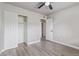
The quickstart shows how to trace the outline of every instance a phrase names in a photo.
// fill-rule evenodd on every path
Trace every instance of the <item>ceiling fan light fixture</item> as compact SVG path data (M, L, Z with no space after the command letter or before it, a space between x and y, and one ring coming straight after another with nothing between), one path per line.
M50 2L45 2L45 5L48 6L50 5Z

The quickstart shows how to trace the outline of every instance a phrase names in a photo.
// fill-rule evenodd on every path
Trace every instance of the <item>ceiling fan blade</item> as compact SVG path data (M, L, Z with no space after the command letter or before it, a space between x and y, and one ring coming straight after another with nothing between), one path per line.
M40 8L45 5L45 2L44 2L37 8L41 9Z
M50 3L49 7L52 11L53 8L52 5Z

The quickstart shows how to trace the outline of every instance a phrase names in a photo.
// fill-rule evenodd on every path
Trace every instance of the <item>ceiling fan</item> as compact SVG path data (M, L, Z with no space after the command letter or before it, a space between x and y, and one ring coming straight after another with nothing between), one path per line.
M38 5L38 9L39 9L44 6L50 7L49 8L51 11L53 8L51 4L51 2L40 2L39 7Z

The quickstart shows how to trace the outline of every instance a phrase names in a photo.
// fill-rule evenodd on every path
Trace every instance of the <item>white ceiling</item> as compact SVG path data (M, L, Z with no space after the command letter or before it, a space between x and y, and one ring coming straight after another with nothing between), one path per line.
M6 3L14 5L18 7L19 7L33 11L44 15L48 15L52 13L53 12L60 10L64 8L66 8L72 5L77 4L77 2L52 2L53 10L50 10L48 7L44 6L42 8L38 9L37 6L39 2L8 2Z

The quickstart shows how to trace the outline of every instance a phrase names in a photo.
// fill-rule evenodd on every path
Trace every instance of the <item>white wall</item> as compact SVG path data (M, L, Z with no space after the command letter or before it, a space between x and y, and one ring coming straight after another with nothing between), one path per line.
M3 30L4 32L3 25L3 19L2 21L3 17L3 12L2 7L2 3L0 3L0 52L3 48L4 44L3 40L4 42L3 38L4 36L3 33L4 35Z
M50 17L53 17L54 15L54 40L56 41L65 43L74 45L78 45L79 47L79 5L75 5L69 8L67 8L55 13Z
M1 20L4 20L5 24L4 22L4 35L5 33L4 37L3 41L4 39L4 49L11 48L16 46L16 42L17 42L18 38L17 33L18 35L17 30L17 25L18 23L17 18L18 16L16 15L20 15L27 16L27 27L26 25L27 29L27 35L26 40L23 40L27 43L34 42L35 41L39 41L41 37L41 26L40 19L45 15L43 15L33 12L17 7L13 6L8 4L2 3L3 8L2 9L4 12L4 19ZM16 35L15 33L16 31ZM13 41L17 41L15 42ZM14 28L13 29L13 27L14 27ZM13 33L13 31L14 31L14 32ZM10 34L11 34L11 35L10 36ZM15 35L14 36L14 34L15 34ZM12 38L11 39L11 37L12 37Z
M31 15L30 20L27 20L28 24L27 25L28 29L27 27L28 34L27 37L28 35L27 39L28 37L28 42L30 42L40 40L41 36L41 26L40 17L37 15L33 16L32 17Z
M18 19L17 14L12 12L6 11L4 13L4 29L5 27L4 32L4 49L11 48L13 48L17 46L18 38Z
M0 12L0 51L2 49L2 38L1 38L2 37L2 33L1 32L2 31L2 26L1 25L3 24L1 22L3 22L1 21L2 18L1 17L2 14L1 14L1 12ZM1 11L1 10L0 10Z

